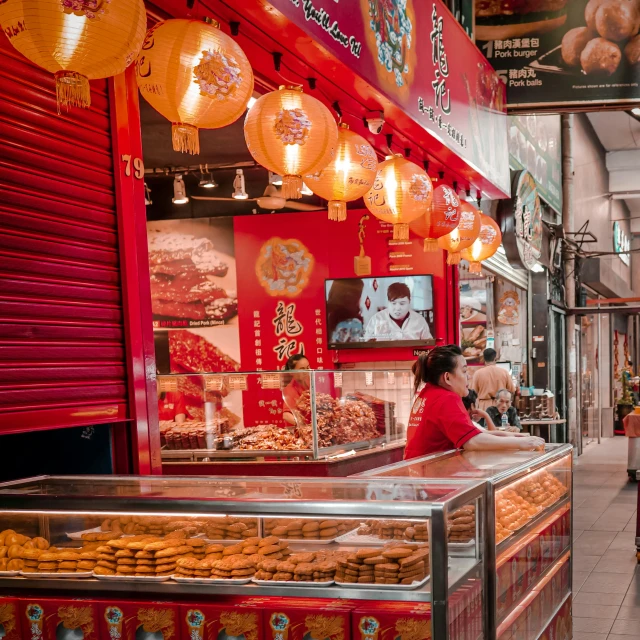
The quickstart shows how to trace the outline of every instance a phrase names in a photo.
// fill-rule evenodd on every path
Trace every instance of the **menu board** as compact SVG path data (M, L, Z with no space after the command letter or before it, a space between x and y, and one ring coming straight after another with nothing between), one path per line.
M640 100L640 10L636 2L625 0L525 0L512 6L505 3L476 2L476 36L478 45L507 85L507 105L510 110L530 107L555 109L569 107L593 108L594 104L622 104Z

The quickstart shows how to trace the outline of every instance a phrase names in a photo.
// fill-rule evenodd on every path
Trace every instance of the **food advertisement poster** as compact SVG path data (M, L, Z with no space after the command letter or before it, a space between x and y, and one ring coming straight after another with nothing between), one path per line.
M477 366L483 364L483 352L487 345L487 317L488 313L487 304L487 280L483 277L470 277L465 279L461 278L460 283L460 305L462 350L469 366Z
M541 115L532 114L524 116L509 116L509 142L510 166L515 170L528 170L534 178L540 197L558 213L562 212L561 150L561 123L559 115Z
M341 62L376 89L430 134L429 150L443 164L457 167L463 175L480 175L489 183L484 191L496 198L509 190L508 159L506 144L506 120L504 86L489 63L478 51L461 26L440 0L429 2L410 0L379 2L356 0L337 2L333 0L269 0L270 4Z
M634 0L544 0L540 2L523 2L509 8L503 3L476 2L476 42L507 86L507 102L510 109L538 107L552 109L574 106L592 109L594 104L622 104L640 100L640 16L638 3Z

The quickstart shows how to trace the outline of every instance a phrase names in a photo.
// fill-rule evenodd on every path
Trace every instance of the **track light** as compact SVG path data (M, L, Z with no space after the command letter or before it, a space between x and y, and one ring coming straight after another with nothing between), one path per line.
M200 168L201 174L201 178L199 182L200 187L209 189L218 187L218 185L214 179L212 175L208 170L208 166L205 164L205 173L202 172L202 167Z
M146 182L144 183L145 195L145 205L148 205L147 206L152 204L151 195L151 191Z
M249 99L247 106L247 110L250 110L256 102L257 100L258 99L252 96Z
M248 199L248 195L245 189L245 181L243 171L242 169L236 169L236 176L233 183L234 192L231 196L235 199L243 200Z
M282 176L269 172L269 183L276 186L281 186L283 181Z
M301 190L301 194L304 195L310 196L314 194L313 193L309 187L303 181L303 185Z
M174 181L174 196L171 201L175 204L183 204L188 203L189 199L186 194L186 188L181 174L176 174Z

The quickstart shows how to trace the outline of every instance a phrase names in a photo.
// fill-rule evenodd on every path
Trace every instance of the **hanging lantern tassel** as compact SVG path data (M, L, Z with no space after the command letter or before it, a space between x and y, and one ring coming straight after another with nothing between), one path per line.
M461 253L456 251L457 252L450 252L448 253L447 262L448 265L457 265L460 263L461 259Z
M397 223L393 225L393 240L409 240L409 223Z
M301 176L297 175L284 175L281 190L282 196L285 200L296 199L300 199L302 195L301 191L303 187L303 181Z
M328 202L328 214L329 220L334 221L345 221L347 217L347 210L346 203L342 201L333 200Z
M87 77L81 74L71 71L59 71L55 73L57 105L57 112L60 116L62 106L68 110L70 106L77 107L88 108L91 102L89 81Z
M424 238L423 249L424 252L435 252L439 250L437 239L431 238Z
M479 262L470 262L469 267L469 272L471 273L478 274L482 273L481 263Z
M197 127L189 124L181 123L172 123L172 139L174 151L196 155L200 154L199 137L199 133Z

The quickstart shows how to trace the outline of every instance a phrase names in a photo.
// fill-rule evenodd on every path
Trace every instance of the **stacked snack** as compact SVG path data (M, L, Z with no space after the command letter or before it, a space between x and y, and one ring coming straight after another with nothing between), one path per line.
M329 582L334 580L337 568L337 561L346 559L348 552L320 552L298 553L293 554L283 561L275 559L265 559L257 564L256 580L272 581L309 582Z
M467 505L452 512L448 517L449 532L448 537L449 542L460 543L467 543L475 537L476 529L476 510L474 505Z
M264 531L265 535L272 535L281 538L315 540L329 540L344 534L351 530L356 526L356 522L352 520L320 520L298 519L266 519L264 522Z
M257 518L242 518L227 516L218 518L210 518L204 528L204 533L209 540L241 540L256 537L258 534L258 523Z
M365 535L377 537L381 539L396 540L408 540L420 542L428 542L429 539L427 523L414 522L403 520L367 520L358 530L358 535Z
M54 551L48 550L41 553L38 557L37 573L74 573L79 571L77 566L80 559L80 554L75 551L67 550L60 550Z
M178 560L176 574L181 577L193 577L219 579L245 579L253 577L256 572L258 564L264 561L282 561L290 554L287 541L280 541L275 535L267 538L252 537L230 546L210 545L204 549L206 556L202 559L187 557Z
M31 538L25 535L18 533L12 529L8 529L0 532L0 571L20 571L24 569L26 559L23 555L26 550L32 551L45 550L49 548L49 543L46 539L39 537ZM27 558L32 561L36 559L37 555L33 558Z
M337 561L337 569L335 580L341 583L366 584L374 583L379 584L396 584L409 585L424 580L429 574L429 549L416 544L397 544L393 543L385 547L361 549L351 554L344 560Z
M273 425L264 425L259 427L253 427L232 431L230 435L233 439L235 449L244 450L274 450L291 451L308 450L311 446L310 438L303 436L301 432L297 430L292 431Z

